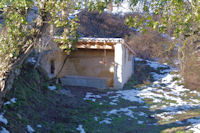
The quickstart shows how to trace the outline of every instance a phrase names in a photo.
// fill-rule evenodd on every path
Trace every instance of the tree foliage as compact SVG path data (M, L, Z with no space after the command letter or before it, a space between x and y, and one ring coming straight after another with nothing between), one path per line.
M78 36L76 32L78 25L78 20L74 12L87 8L89 10L97 10L101 13L106 7L109 2L119 3L124 1L122 0L51 0L0 0L0 6L1 16L3 19L1 30L0 43L0 59L1 63L0 68L1 73L7 71L10 63L24 53L25 50L31 46L35 47L40 44L44 42L48 45L51 41L46 41L42 40L42 34L47 31L50 35L49 40L53 40L62 45L58 46L66 52L70 51L73 46L73 43L77 41ZM188 45L194 42L199 40L200 32L200 0L129 0L131 7L134 8L140 3L142 4L143 11L140 16L134 18L130 17L127 18L126 23L128 26L138 28L145 33L146 28L149 27L162 33L166 33L171 36L175 37L179 41L178 48L183 49ZM62 33L59 38L54 39L53 37L56 33L56 29L60 29L60 28L64 29ZM177 42L173 41L175 42L170 47L177 47ZM47 25L51 27L48 32L45 26Z
M146 30L148 26L149 27L161 33L167 34L168 36L172 37L173 43L172 42L169 48L169 49L173 47L178 47L179 51L180 51L183 58L184 58L184 53L186 46L193 45L195 42L200 41L200 0L150 0L152 1L146 0L129 0L132 1L132 8L136 8L134 7L138 5L138 3L142 3L143 5L143 11L140 16L137 16L133 18L130 15L127 19L126 22L129 26L138 28L143 32L147 31Z
M105 8L109 1L101 1L99 0L95 1L83 0L85 1L79 0L19 0L0 0L0 4L1 18L3 18L1 29L0 44L0 62L1 60L0 69L0 74L3 75L8 71L13 62L25 53L27 49L31 47L35 47L46 44L45 46L49 45L53 40L61 45L58 47L67 52L71 51L73 45L76 41L78 37L76 30L79 24L77 19L76 12L86 8L89 10L98 10L102 12L104 8ZM59 37L60 38L54 38L56 30L61 29L62 27L63 31ZM47 33L49 37L47 42L43 37L43 33Z

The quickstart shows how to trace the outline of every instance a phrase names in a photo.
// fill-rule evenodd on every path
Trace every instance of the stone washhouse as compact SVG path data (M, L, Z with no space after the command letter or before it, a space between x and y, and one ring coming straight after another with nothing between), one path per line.
M40 65L47 73L50 78L59 78L63 85L77 86L94 87L100 89L112 88L113 89L119 89L123 88L124 84L129 80L134 71L133 51L125 42L123 38L80 38L76 44L77 50L73 51L68 55L64 52L58 49L56 50L51 50L45 51L41 59Z

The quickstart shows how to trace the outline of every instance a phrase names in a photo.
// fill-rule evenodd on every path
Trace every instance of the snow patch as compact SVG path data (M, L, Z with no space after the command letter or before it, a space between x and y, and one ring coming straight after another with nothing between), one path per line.
M139 116L143 116L147 117L147 114L143 112L140 112L136 114Z
M77 129L79 131L81 132L79 133L85 133L85 130L83 129L83 125L79 125Z
M48 86L48 89L52 91L55 90L56 90L56 86Z
M103 124L105 123L106 124L111 124L112 119L110 118L106 118L98 123Z
M37 126L38 128L42 128L42 125L38 124Z
M87 92L85 98L82 99L87 100L95 102L97 98L98 99L103 97L102 96L93 94L94 93Z
M194 124L188 129L192 131L194 132L192 133L199 133L200 131L200 123L198 124Z
M145 103L144 102L139 96L139 92L141 91L133 89L131 90L127 90L119 91L115 92L119 95L117 96L125 100L127 100L133 102Z
M158 114L157 114L153 116L161 119L163 119L168 120L173 119L175 115L187 113L184 111L177 111L175 112L165 112Z
M8 105L12 103L9 101L8 101L4 103L4 105Z
M10 101L5 102L4 105L8 105L12 103L16 103L17 98L16 100L16 98L12 98L11 100L10 98Z
M136 123L140 124L144 124L144 121L139 121Z
M28 132L30 133L34 133L35 131L30 125L26 125L28 126L26 127Z
M133 114L135 113L130 109L135 109L138 107L132 106L131 106L126 108L114 109L112 110L107 112L105 111L102 113L106 113L107 116L114 115L122 116L121 115L120 113L122 113L127 116L133 118L135 118Z
M1 128L0 133L10 133L6 128L2 127Z
M139 58L134 58L134 60L139 62L143 61L147 61L146 60Z
M193 131L195 133L199 133L200 131L200 117L196 117L195 119L191 118L193 119L188 119L187 121L188 123L192 123L192 125L187 127L189 128L189 130Z
M27 60L28 63L35 64L36 62L36 61L35 57L29 57Z
M3 114L4 113L0 114L0 122L4 123L6 126L8 122L7 120L3 115Z
M97 121L98 121L98 117L94 117L94 120Z
M117 103L112 101L113 102L108 103L111 105L117 105Z
M12 98L10 101L13 103L16 103L16 98Z
M196 108L200 106L200 100L192 98L192 96L189 100L185 100L184 96L185 97L187 97L188 93L190 90L181 85L177 85L177 81L174 81L174 77L179 77L180 79L180 75L168 74L167 75L159 81L155 81L151 86L145 88L139 92L138 91L138 95L142 97L142 99L147 98L149 98L153 100L153 103L163 103L163 104L158 106L156 105L152 105L151 108L155 108L164 110L168 111L181 110L193 108ZM199 95L199 92L193 92L198 95ZM164 83L164 87L163 85ZM187 99L189 98L185 98Z

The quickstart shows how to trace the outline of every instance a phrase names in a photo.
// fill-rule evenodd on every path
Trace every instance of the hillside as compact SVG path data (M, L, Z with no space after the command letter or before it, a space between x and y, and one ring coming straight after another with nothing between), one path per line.
M140 132L157 133L161 132L165 133L193 131L198 130L199 118L199 98L200 92L194 91L190 91L186 88L183 87L181 77L177 74L177 70L165 65L149 61L136 58L136 62L135 66L137 69L135 75L126 85L123 90L117 91L111 91L107 90L101 91L94 88L62 86L59 84L42 76L43 72L39 69L33 69L31 65L29 64L24 65L22 74L15 80L15 83L13 89L6 97L4 106L1 110L0 121L1 129L0 133L16 133L18 132L23 133L27 132L31 133L36 132L50 132L54 133L61 132L81 133L90 132L99 132L103 133L114 132L128 132L133 133ZM145 81L143 77L146 77Z
M174 51L162 52L166 50L167 50L170 45L167 44L169 44L169 40L165 38L160 34L157 32L147 29L147 33L139 33L137 29L128 27L125 23L125 19L130 15L132 16L139 15L138 13L127 14L122 16L123 15L109 13L104 11L101 15L97 12L93 12L83 11L78 14L78 15L80 22L79 21L80 26L78 30L78 33L83 37L87 37L108 38L124 38L127 44L134 50L136 54L133 56L145 59L153 60L156 58L160 58L160 61L171 62L173 65L173 61L171 60L175 55L174 56Z
M0 133L200 133L200 57L200 0L191 1L177 0L170 1L163 0L153 1L121 0L91 0L87 1L77 0L4 0L0 2L0 22L1 26L0 47Z
M87 37L92 37L111 38L123 38L131 34L136 34L136 32L132 30L124 23L125 19L125 17L124 16L109 14L111 13L102 12L104 13L100 14L97 12L92 12L82 11L82 12L78 14L80 22L80 27L78 30L78 31L82 36Z

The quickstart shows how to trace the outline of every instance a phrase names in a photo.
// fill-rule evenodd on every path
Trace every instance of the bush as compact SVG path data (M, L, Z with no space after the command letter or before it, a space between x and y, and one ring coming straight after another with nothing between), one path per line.
M79 16L80 24L80 26L78 30L82 36L90 37L94 37L111 38L122 38L125 36L131 34L129 33L134 33L124 22L124 18L123 16L115 15L104 12L101 14L100 14L97 12L91 12L83 11L77 16Z
M135 35L128 36L126 39L127 43L133 48L136 53L136 55L137 57L149 60L154 60L155 58L159 58L163 62L170 59L175 56L174 52L170 51L167 51L167 50L169 46L169 41L160 35L160 34L149 29L148 29L145 34L139 33Z
M183 66L184 65L183 69L180 71L183 73L184 79L184 83L185 87L190 88L188 89L192 89L199 90L200 92L200 63L199 61L200 51L197 51L193 46L192 48L191 46L187 48L185 52L186 53L184 62Z
M125 24L125 20L128 15L123 16L115 15L104 12L101 15L97 12L91 12L83 11L77 16L79 16L80 24L79 30L78 30L82 36L89 37L95 37L116 38L124 38L127 43L131 46L136 53L134 56L141 58L150 60L154 60L156 58L160 58L162 62L171 61L174 56L175 56L174 52L163 52L169 47L168 42L169 44L168 40L163 37L158 33L148 29L146 33L144 34L137 32L134 28L130 28ZM139 14L136 13L132 13L134 14L129 14L129 15L134 16Z

